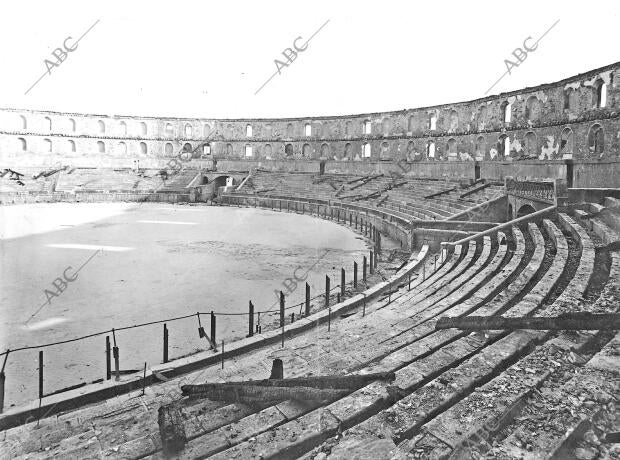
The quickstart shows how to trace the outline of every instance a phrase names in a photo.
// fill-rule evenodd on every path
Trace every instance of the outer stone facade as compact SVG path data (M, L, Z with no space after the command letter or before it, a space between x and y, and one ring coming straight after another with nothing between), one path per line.
M211 119L163 118L65 113L11 109L0 109L0 160L25 166L41 164L41 157L61 155L64 162L70 161L76 166L102 166L129 167L137 159L155 166L183 150L196 150L194 159L240 159L271 160L304 159L340 161L362 161L401 160L417 162L457 161L540 160L614 161L618 159L620 139L620 62L557 82L466 102L391 112L289 119Z

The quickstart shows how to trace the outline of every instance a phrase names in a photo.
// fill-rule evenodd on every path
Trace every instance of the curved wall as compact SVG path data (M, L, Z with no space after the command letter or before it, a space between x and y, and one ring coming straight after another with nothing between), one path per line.
M9 162L41 164L41 157L71 160L76 166L121 165L130 166L132 161L141 160L141 164L157 165L174 156L182 149L197 149L194 160L208 160L212 158L284 160L291 159L322 159L336 161L406 160L410 161L538 159L613 160L618 159L620 123L620 62L557 82L466 102L392 112L288 119L206 119L164 118L64 113L11 109L0 109L0 158ZM208 146L202 146L208 138Z

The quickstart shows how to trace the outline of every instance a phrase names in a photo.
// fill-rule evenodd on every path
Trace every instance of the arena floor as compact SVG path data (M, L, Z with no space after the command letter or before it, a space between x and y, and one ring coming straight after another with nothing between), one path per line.
M0 347L4 349L40 345L125 326L201 312L247 313L248 299L253 301L257 310L278 309L273 291L283 289L283 280L308 272L313 296L323 291L326 273L338 284L340 267L352 267L354 260L360 264L368 248L361 237L338 224L307 216L251 209L179 205L113 203L83 204L58 203L0 207L0 301L2 308L0 327ZM105 337L99 336L44 349L45 394L69 386L105 377ZM120 351L121 369L141 369L145 363L160 363L162 359L162 324L117 332L116 338ZM5 407L37 397L38 349L11 353L7 365L7 391ZM169 323L171 358L206 349L206 341L198 338L196 317ZM218 340L244 336L247 332L247 316L218 316ZM286 300L289 305L301 301L304 296L303 282ZM76 279L67 283L61 293L54 285L55 279L64 277ZM203 327L209 331L208 317L204 317Z

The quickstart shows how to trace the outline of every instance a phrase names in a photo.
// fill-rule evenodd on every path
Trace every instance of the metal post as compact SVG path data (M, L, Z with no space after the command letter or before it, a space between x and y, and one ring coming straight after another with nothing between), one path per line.
M106 352L105 350L106 356L106 380L110 380L111 378L111 349L110 340L109 336L106 336Z
M7 349L2 367L0 370L0 415L3 411L5 394L5 372L4 372L10 350L8 349Z
M331 329L331 306L328 310L328 333Z
M374 273L374 269L373 265L374 261L375 260L373 251L370 251L370 260L369 258L370 273L371 275Z
M146 378L146 374L147 362L144 363L143 378L142 395L143 397L145 394Z
M425 281L425 262L424 260L423 267L423 281Z
M249 301L249 332L248 337L252 337L254 333L254 306L252 302L253 301Z
M168 352L168 348L169 336L168 329L166 323L164 323L163 328L163 363L167 363L169 359Z
M378 250L375 250L374 257L374 267L376 268L378 265Z
M343 268L341 268L341 297L344 301L345 293L345 269Z
M282 327L284 326L285 318L285 297L282 291L280 291L280 326Z
M224 341L222 338L221 347L221 368L224 369Z
M437 259L438 257L435 253L434 260L434 271L437 271Z
M310 314L310 286L306 281L305 301L305 316L309 316Z
M44 395L43 390L43 352L41 349L39 352L39 399L42 399Z
M329 306L330 288L330 280L329 276L326 275L325 286L325 306Z
M357 262L354 262L353 267L354 267L353 272L353 287L356 288L357 288L358 270L358 266Z
M113 351L115 370L115 380L119 380L120 378L119 349L116 342L115 333L114 329L112 329L114 347L113 345Z
M367 279L367 258L365 255L363 258L363 268L362 272L363 278L362 278L364 283L366 283Z
M210 312L210 317L211 321L210 322L211 336L211 340L213 344L214 348L216 345L216 317L213 311Z

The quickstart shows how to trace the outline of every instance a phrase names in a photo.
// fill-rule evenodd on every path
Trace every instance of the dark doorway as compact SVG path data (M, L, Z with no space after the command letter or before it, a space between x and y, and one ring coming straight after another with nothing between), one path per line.
M518 209L517 214L517 218L522 217L524 216L535 212L535 208L530 205L523 205Z
M475 181L479 180L481 175L481 170L480 166L478 162L476 162L475 167Z
M325 173L325 161L321 161L320 164L320 170L319 174L322 175L326 174Z

